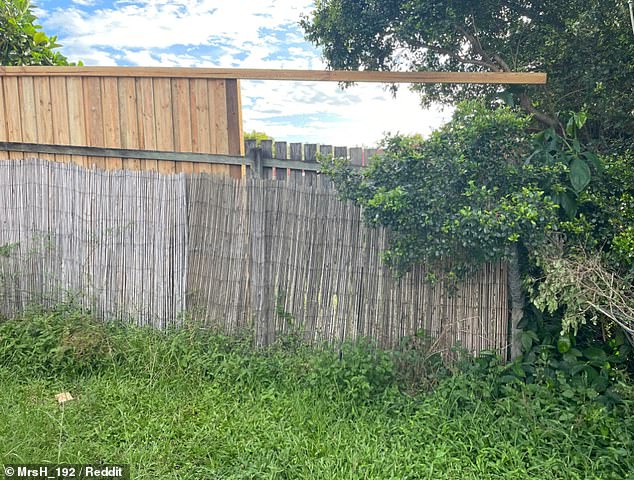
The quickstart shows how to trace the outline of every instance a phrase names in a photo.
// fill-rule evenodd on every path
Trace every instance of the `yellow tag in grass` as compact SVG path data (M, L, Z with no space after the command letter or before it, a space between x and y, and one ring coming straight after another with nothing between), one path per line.
M66 402L73 400L73 398L70 392L62 392L54 396L60 405L64 404Z

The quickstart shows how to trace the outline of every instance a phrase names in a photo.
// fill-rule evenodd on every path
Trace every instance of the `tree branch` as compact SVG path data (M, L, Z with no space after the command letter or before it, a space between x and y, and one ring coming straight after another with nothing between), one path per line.
M446 55L456 60L461 63L467 64L471 64L485 67L495 71L500 71L495 64L481 60L464 57L448 49L443 48L432 45L421 43L420 45L421 47L443 55Z
M560 132L564 132L564 127L558 119L536 109L533 105L527 93L524 92L519 95L520 105L523 110L528 113L532 115L539 122Z

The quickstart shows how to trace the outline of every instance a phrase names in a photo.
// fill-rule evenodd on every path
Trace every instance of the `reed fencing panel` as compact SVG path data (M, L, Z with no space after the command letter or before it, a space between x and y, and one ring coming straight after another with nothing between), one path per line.
M0 259L2 310L6 315L18 311L32 302L55 303L71 296L102 318L122 319L162 327L181 324L186 313L230 332L246 329L252 330L259 345L271 344L282 333L301 332L307 340L337 342L362 336L375 338L383 346L395 346L402 338L422 330L445 341L446 348L458 342L471 351L490 349L504 352L507 344L508 309L505 264L487 265L458 285L457 291L451 296L440 282L434 286L425 281L426 269L422 265L398 280L381 264L380 253L387 241L387 231L364 226L360 209L338 200L331 182L321 175L295 176L284 181L211 175L159 174L154 172L89 170L75 165L36 160L0 161L0 244L19 243L10 257Z

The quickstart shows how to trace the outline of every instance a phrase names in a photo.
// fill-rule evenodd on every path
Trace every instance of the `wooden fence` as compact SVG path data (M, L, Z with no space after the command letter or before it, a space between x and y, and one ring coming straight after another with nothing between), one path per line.
M492 349L505 352L508 314L505 265L488 265L461 284L453 297L446 292L442 283L432 286L425 281L425 267L420 267L398 280L381 264L380 253L386 242L386 230L365 227L358 208L338 200L330 182L322 176L291 175L284 182L258 178L180 174L162 175L154 172L90 170L74 165L35 160L0 161L0 244L19 243L11 257L0 259L2 309L7 315L35 301L53 303L71 295L100 317L125 319L161 327L180 324L186 312L232 332L246 328L254 330L259 344L268 344L283 332L299 328L307 339L336 342L361 336L371 336L387 347L420 330L446 340L447 347L458 341L469 350Z
M161 173L223 173L237 178L245 175L239 79L313 81L408 83L519 84L544 84L547 76L543 73L511 72L385 72L180 68L116 67L53 67L31 66L14 67L0 66L0 159L22 159L36 154L39 158L113 170L121 169L157 171ZM285 142L279 142L272 151L263 146L264 160L301 161L302 154L295 143L287 152ZM285 178L289 173L273 165L263 176ZM304 151L304 161L312 161L317 149Z
M13 68L3 66L0 77L0 142L24 143L29 145L84 147L166 152L215 154L239 156L243 154L242 126L239 83L237 79L199 78L175 69L157 72L140 69L106 69L93 76L90 69L68 69L33 67ZM40 158L108 169L152 170L164 173L223 173L238 177L242 175L240 165L162 160L145 155L140 158L61 153L57 154L41 153ZM0 159L25 159L25 154L19 151L0 151Z

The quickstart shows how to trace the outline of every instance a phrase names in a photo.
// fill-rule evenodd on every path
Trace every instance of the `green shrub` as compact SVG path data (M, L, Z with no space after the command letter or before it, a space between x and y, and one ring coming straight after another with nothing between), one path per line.
M76 374L96 371L102 368L110 362L111 350L107 328L101 323L96 321L89 315L73 307L62 306L50 311L32 310L16 318L0 323L0 365L17 369L23 373L45 377L53 377L63 374Z

